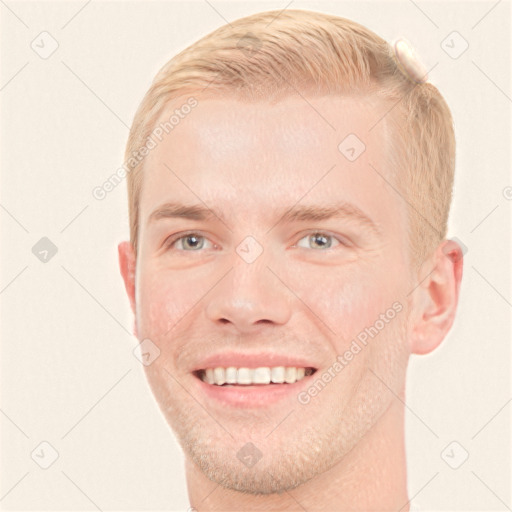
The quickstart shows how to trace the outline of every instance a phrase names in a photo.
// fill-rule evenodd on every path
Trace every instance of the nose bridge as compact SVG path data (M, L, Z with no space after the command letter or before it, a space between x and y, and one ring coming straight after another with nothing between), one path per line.
M246 237L236 248L232 257L232 267L230 271L212 290L206 310L208 318L213 322L225 324L229 322L241 331L253 328L262 323L285 324L291 316L290 296L287 290L268 267L272 267L273 259L271 253L252 237Z

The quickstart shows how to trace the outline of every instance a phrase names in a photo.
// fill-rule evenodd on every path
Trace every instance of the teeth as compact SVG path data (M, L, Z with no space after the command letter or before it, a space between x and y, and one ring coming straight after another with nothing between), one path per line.
M251 384L252 382L253 370L252 370L248 368L239 368L237 374L237 384Z
M225 373L226 373L224 368L218 367L213 370L214 382L215 384L220 385L224 384L226 382Z
M254 384L269 384L271 380L271 372L270 368L265 367L261 367L254 370L253 379L252 379Z
M285 371L285 382L288 383L292 383L296 381L297 379L297 369L293 367L287 367Z
M285 367L273 367L271 371L271 381L274 383L282 383L284 382L285 372Z
M226 368L226 383L231 384L235 384L237 381L237 368L233 367L230 367Z
M224 367L209 368L199 373L201 379L209 384L221 385L226 384L251 385L252 384L267 384L274 383L278 384L285 383L291 384L296 382L313 373L313 370L304 368L286 367L271 367L248 368L244 367L240 368L233 367L223 368Z

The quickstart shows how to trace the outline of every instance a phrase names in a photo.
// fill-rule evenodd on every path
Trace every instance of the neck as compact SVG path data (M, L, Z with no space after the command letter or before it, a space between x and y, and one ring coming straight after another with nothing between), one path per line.
M206 478L196 465L187 456L185 465L188 491L191 506L199 512L244 510L249 511L335 510L340 511L395 511L405 512L409 511L407 492L405 451L404 442L404 412L402 404L398 400L394 400L390 406L375 425L347 455L328 471L317 476L299 487L279 494L265 495L248 495L224 488Z

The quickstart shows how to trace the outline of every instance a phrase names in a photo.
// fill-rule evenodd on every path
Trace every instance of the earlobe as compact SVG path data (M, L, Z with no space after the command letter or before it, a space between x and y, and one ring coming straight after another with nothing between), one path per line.
M124 281L125 287L130 303L131 308L134 314L136 313L135 288L135 283L136 261L135 252L131 243L125 240L118 245L118 251L120 271ZM133 331L136 335L136 324Z
M463 256L461 248L455 241L445 240L438 247L432 258L422 266L422 275L428 274L414 292L412 319L412 329L410 333L411 352L417 354L425 354L434 350L443 340L453 324L457 307L463 266Z

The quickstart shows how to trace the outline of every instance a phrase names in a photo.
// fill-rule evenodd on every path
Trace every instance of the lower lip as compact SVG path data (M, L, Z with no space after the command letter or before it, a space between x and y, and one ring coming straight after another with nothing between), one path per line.
M311 379L315 374L312 374L292 384L245 385L222 386L209 384L194 376L194 379L197 383L201 392L205 394L208 398L222 403L222 404L241 408L266 407L287 398L294 397L304 388L310 385Z

